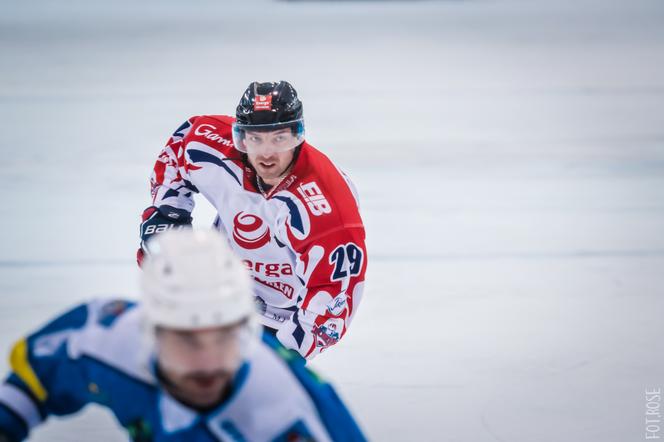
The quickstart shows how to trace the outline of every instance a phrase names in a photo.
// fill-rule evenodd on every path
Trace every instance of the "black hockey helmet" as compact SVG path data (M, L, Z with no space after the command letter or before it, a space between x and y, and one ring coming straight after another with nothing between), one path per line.
M291 84L285 81L277 82L267 82L263 83L255 82L251 83L245 91L236 110L236 119L239 124L250 126L291 122L297 120L301 120L303 115L303 108L296 91Z
M303 106L297 95L296 91L291 84L285 81L277 82L253 82L246 89L236 109L236 121L233 125L233 137L235 147L242 152L247 152L247 147L244 141L246 132L270 132L290 127L294 139L285 141L284 145L280 149L287 150L295 148L304 141Z

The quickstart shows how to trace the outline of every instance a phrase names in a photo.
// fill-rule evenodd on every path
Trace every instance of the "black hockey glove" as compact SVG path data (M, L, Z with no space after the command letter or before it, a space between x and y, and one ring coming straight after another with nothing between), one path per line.
M147 252L146 244L153 235L164 232L171 229L177 229L191 226L192 218L189 213L181 209L173 208L169 206L163 206L159 208L150 205L142 214L142 222L140 226L140 231L141 243L137 253L137 262L140 267Z

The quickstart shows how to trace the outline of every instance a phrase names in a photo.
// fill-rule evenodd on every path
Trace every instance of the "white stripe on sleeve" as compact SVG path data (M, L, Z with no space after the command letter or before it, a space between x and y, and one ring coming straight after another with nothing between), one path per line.
M0 401L24 420L31 429L42 421L41 416L36 406L31 398L18 388L10 384L5 383L0 385Z

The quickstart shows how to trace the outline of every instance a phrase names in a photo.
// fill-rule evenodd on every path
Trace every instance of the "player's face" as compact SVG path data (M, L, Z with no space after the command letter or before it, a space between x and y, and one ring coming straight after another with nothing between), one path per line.
M293 159L294 151L293 146L297 145L298 141L296 136L294 136L290 128L286 128L275 131L269 132L257 132L247 131L245 136L244 141L249 162L255 169L260 177L267 183L271 185L276 185Z
M158 359L160 368L170 383L168 389L175 397L195 406L203 407L213 405L219 401L241 363L240 342L238 335L241 331L240 324L228 327L218 327L193 331L185 331L160 328L157 332Z

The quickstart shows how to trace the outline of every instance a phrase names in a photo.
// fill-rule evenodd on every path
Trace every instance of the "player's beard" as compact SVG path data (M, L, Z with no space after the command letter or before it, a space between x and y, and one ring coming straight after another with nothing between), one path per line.
M229 389L233 375L232 373L226 370L221 369L214 371L198 371L176 376L163 373L167 380L166 388L175 398L184 403L195 408L200 409L212 408L221 402L225 397Z

